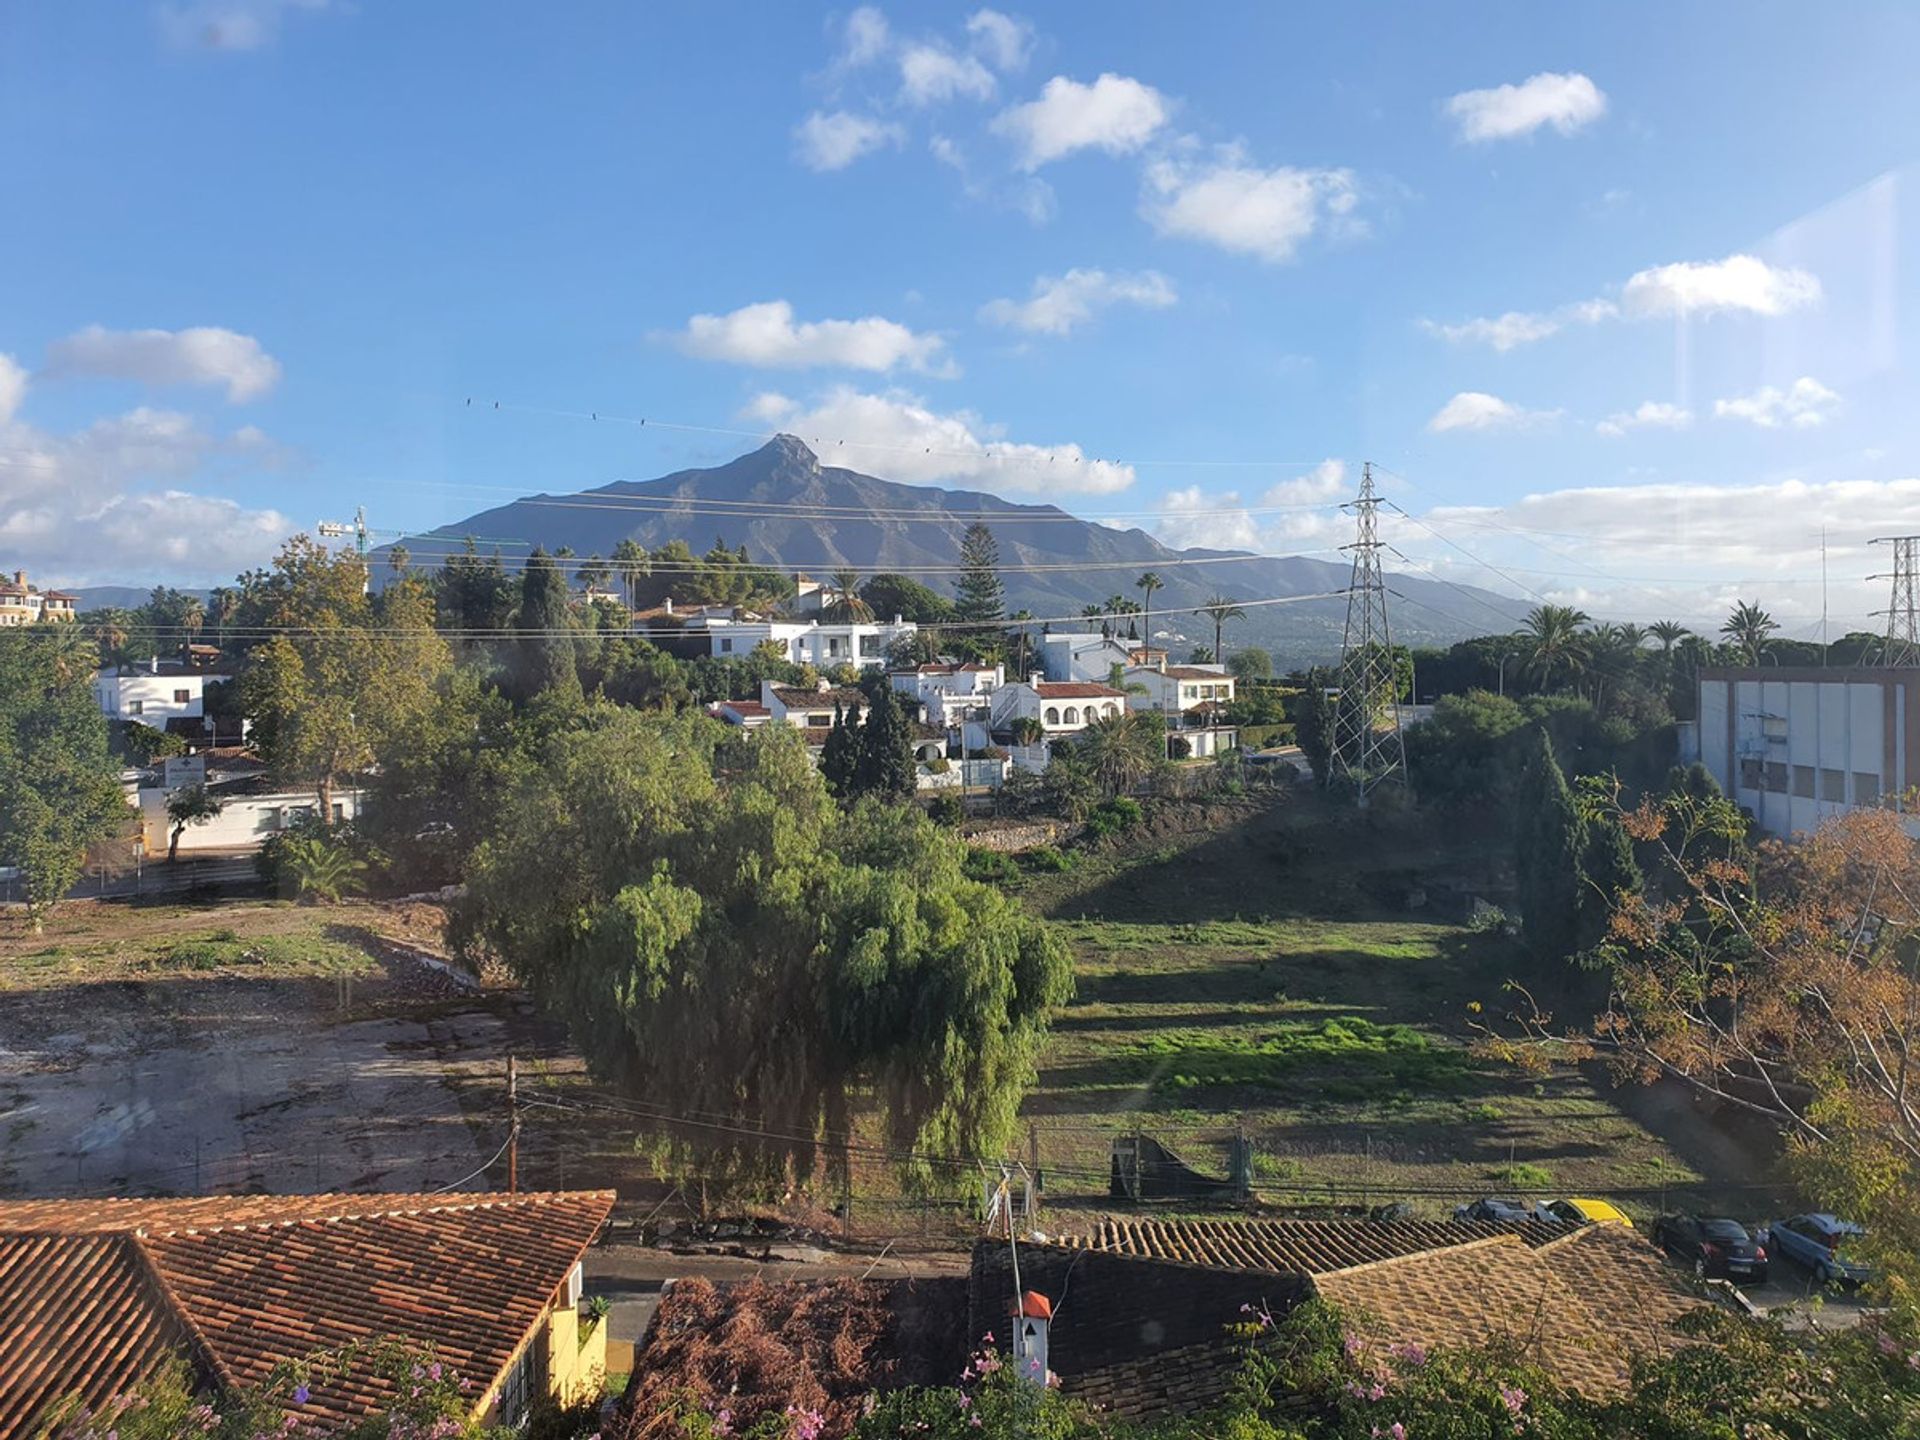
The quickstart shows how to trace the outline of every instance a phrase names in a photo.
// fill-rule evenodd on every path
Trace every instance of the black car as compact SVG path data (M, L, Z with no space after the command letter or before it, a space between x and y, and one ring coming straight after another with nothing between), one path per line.
M1742 1224L1729 1218L1692 1215L1674 1215L1658 1218L1652 1230L1655 1245L1695 1267L1696 1274L1764 1284L1769 1274L1768 1250Z

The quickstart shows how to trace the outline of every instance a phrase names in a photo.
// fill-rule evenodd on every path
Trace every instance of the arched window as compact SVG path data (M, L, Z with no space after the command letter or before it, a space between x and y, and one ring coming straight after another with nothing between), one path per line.
M1065 711L1064 720L1067 725L1073 725L1079 723L1080 716L1077 707L1068 706Z
M1045 723L1048 725L1058 725L1060 722L1060 715L1057 707L1048 707L1045 712Z
M1115 717L1117 713L1117 704L1109 702L1105 708L1105 718L1111 719Z

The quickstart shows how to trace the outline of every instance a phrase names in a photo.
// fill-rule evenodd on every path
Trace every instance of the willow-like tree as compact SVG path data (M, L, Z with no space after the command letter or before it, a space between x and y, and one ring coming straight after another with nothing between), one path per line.
M542 1003L565 1021L595 1074L664 1114L700 1118L700 1128L664 1126L662 1144L707 1179L773 1183L811 1173L824 1150L830 1171L843 1172L855 1112L870 1101L879 1112L869 1137L886 1141L911 1185L953 1184L960 1173L928 1164L926 1155L997 1157L1009 1143L1050 1010L1070 993L1070 966L1063 944L1038 920L962 871L964 845L911 807L868 802L846 812L832 801L799 736L781 726L748 735L692 714L654 716L601 706L531 759L496 832L477 851L455 937L503 955Z

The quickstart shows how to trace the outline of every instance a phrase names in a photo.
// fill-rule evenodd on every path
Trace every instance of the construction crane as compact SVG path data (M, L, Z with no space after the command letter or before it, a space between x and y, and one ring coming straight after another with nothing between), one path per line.
M356 507L355 517L352 522L322 521L316 525L316 533L323 538L334 539L353 538L357 555L363 560L368 556L370 538L377 537L402 539L411 534L417 535L421 532L373 528L367 525L364 507ZM531 543L523 540L494 537L463 535L457 538L461 541L472 540L478 544L511 545L526 545ZM424 537L450 539L455 537Z

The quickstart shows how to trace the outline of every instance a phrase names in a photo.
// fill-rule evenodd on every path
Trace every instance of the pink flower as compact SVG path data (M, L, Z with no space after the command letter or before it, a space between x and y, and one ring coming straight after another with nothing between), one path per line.
M1511 1416L1519 1417L1527 1404L1528 1394L1522 1387L1501 1385L1499 1393L1503 1404Z
M1385 1386L1377 1382L1370 1387L1367 1393L1368 1401L1377 1402L1384 1398L1386 1391Z
M1389 1347L1389 1354L1415 1367L1425 1366L1429 1357L1426 1348L1416 1341L1397 1343Z
M714 1417L713 1430L714 1435L725 1437L732 1435L732 1418L730 1410L726 1408L721 1408Z

